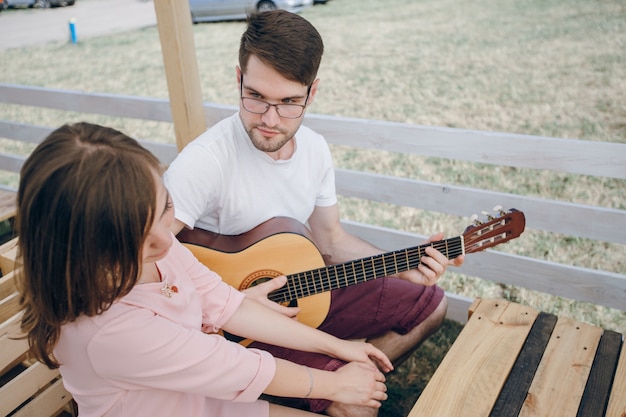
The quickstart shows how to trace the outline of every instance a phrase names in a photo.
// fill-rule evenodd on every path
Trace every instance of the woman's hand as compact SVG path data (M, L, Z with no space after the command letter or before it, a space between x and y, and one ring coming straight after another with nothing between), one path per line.
M371 344L366 342L336 339L341 343L337 351L332 355L347 362L360 362L381 370L384 372L389 372L393 370L393 366L389 358L382 351Z
M355 362L351 362L337 370L333 379L336 383L336 393L332 395L331 400L342 403L378 408L381 406L381 402L387 399L385 380L385 376L376 368L363 363Z
M247 297L263 305L288 317L293 318L299 313L300 309L297 307L287 307L268 299L268 294L282 287L286 284L287 280L286 276L283 275L246 289L242 291Z

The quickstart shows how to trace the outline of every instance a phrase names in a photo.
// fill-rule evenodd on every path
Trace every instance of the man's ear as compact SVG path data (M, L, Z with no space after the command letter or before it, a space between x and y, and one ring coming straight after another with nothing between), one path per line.
M318 78L311 84L311 88L309 93L309 97L307 101L307 106L313 103L314 100L317 93L317 91L320 79Z
M236 78L237 86L239 87L241 84L241 79L242 73L240 68L237 64L236 67Z

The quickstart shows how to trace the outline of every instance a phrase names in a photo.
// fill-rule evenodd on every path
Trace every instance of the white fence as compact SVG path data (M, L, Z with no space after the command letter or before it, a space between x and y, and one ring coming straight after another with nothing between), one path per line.
M325 136L329 143L357 148L366 148L488 164L621 179L626 179L626 144L595 142L455 129L425 127L408 124L308 114L305 123ZM449 185L342 169L337 169L337 188L340 195L466 217L468 213L484 210L484 201L497 201L504 207L514 207L525 212L527 228L626 246L626 210L587 205ZM513 285L568 298L626 310L626 274L572 266L490 250L467 257L461 273L500 283ZM165 122L172 122L168 100L79 92L0 84L0 103L31 106L126 118ZM349 230L383 248L395 249L413 246L421 236L361 223L344 222ZM36 143L58 126L36 126L3 119L0 114L0 138ZM470 299L448 293L450 300L449 317L460 322L465 322ZM205 104L207 126L236 111L234 107ZM166 165L177 155L176 146L143 142ZM18 173L25 157L0 153L0 169Z

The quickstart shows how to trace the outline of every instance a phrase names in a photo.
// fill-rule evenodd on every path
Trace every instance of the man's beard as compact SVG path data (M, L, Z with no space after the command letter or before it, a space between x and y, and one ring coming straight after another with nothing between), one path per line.
M273 132L277 132L280 134L270 139L269 139L261 134L256 128L264 125L256 125L246 129L246 130L255 148L263 152L271 153L279 150L294 137L295 131L293 132L281 129L266 129Z

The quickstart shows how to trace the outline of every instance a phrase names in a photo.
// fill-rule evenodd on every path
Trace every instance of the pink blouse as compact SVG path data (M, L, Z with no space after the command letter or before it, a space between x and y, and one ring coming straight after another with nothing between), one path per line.
M54 355L61 364L60 370L65 387L74 397L79 407L80 416L152 417L269 416L268 403L257 399L275 375L275 361L269 353L254 349L247 349L214 333L230 318L243 300L243 294L223 282L219 276L205 267L175 238L173 245L165 258L157 263L163 282L136 285L129 294L118 301L107 311L95 317L82 316L74 322L63 326L59 342L54 350ZM174 290L169 298L162 290L166 282Z

